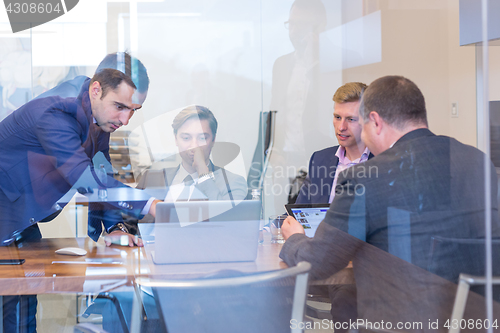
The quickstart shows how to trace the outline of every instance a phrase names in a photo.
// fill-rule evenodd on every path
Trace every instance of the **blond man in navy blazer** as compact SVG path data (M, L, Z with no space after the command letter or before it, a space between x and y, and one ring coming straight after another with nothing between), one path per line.
M359 121L359 107L362 91L367 87L366 84L359 82L350 82L338 88L333 97L334 104L333 123L336 137L340 145L338 145L314 152L310 159L308 176L300 191L296 201L297 204L301 204L310 203L314 204L329 203L333 200L334 194L334 189L339 173L351 166L365 161L373 156L361 139L361 125Z

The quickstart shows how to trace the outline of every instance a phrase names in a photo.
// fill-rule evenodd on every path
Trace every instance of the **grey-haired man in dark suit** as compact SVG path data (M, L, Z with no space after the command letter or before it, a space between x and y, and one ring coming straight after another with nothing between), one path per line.
M349 261L357 259L368 248L375 253L394 258L397 263L406 265L401 259L412 264L408 267L417 267L427 270L430 263L432 236L472 239L485 239L485 201L484 154L476 148L463 144L452 138L433 134L428 128L425 101L421 91L412 81L400 76L386 76L372 82L362 96L360 114L363 124L362 139L375 157L364 163L354 166L339 177L335 197L326 216L312 239L305 236L302 226L289 217L283 225L283 234L287 240L279 256L290 266L305 260L312 264L311 276L318 279L325 278L346 266ZM493 171L491 175L492 233L494 239L500 236L497 201L497 182L496 175ZM358 287L358 311L360 305L361 289L356 275ZM387 262L381 262L379 267L388 269ZM477 260L481 258L462 258L462 260Z

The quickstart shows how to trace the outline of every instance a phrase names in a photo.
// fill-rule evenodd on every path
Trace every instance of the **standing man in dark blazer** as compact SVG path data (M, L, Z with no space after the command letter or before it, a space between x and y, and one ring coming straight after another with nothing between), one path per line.
M15 111L0 123L0 154L3 158L0 162L0 240L3 246L26 237L41 237L36 224L52 220L63 208L56 202L70 190L72 186L81 182L94 189L99 186L120 187L126 186L108 176L106 185L97 180L91 159L103 145L102 141L87 145L88 139L98 132L92 128L98 126L103 133L110 133L127 124L133 113L142 106L142 102L135 98L136 87L130 76L113 69L105 69L96 73L92 79L87 79L77 97L63 99L55 96L33 100ZM147 200L125 206L123 202L118 202L114 208L110 202L109 209L124 209L130 214L140 215L147 205ZM102 231L101 220L96 221L95 225L90 224L93 217L89 215L89 235L96 241ZM107 230L113 226L115 221L103 219ZM156 207L152 200L145 213ZM131 236L130 243L136 242L135 238ZM109 147L109 142L104 142L104 146Z
M84 147L87 138L96 131L91 131L91 127L97 125L103 132L110 133L128 123L130 116L142 105L135 98L136 87L131 78L122 72L112 69L104 69L85 82L78 97L63 99L56 96L33 100L14 112L0 123L0 139L1 143L0 154L4 157L0 163L0 173L3 180L0 184L0 210L1 214L0 241L7 244L25 236L23 232L28 228L39 235L32 227L36 227L36 223L47 221L56 216L62 208L57 202L83 176L88 174L89 187L102 186L95 176L91 158L97 151L91 147ZM140 215L147 203L128 204L128 210L122 202L116 209L126 209L128 213ZM100 220L94 231L89 225L89 235L95 240L100 236ZM107 177L107 187L120 187L125 186L111 177ZM113 221L108 221L107 229L112 226ZM154 210L155 204L150 207Z
M361 260L355 257L369 247L384 251L417 267L426 270L430 263L432 236L457 238L480 239L485 237L485 195L491 196L492 234L495 239L500 235L497 207L497 182L495 172L490 173L491 193L485 193L484 182L485 156L481 151L445 136L437 136L428 130L425 102L422 93L412 81L400 76L387 76L375 80L366 90L362 98L360 110L363 125L362 138L375 157L361 165L352 166L352 172L340 175L334 200L313 238L305 237L303 227L293 219L287 219L283 226L283 234L287 240L279 256L290 266L303 260L312 263L312 278L325 278L345 267L350 260ZM360 307L359 299L370 292L358 289L358 312ZM462 258L462 262L472 262L479 258ZM369 278L356 276L356 284L359 280ZM366 304L372 308L377 306Z
M318 203L331 203L335 195L335 187L339 174L344 170L356 164L364 162L373 156L361 139L361 125L359 121L359 106L362 92L367 87L366 84L358 82L350 82L338 88L333 97L334 105L333 123L335 132L339 145L314 152L310 159L308 176L298 195L296 203L299 204L310 203L314 204Z
M57 96L38 99L29 102L11 114L0 123L0 201L0 242L2 246L42 237L36 223L52 220L63 209L58 200L68 192L73 185L80 184L90 187L125 187L108 175L105 185L96 175L91 159L103 146L109 148L109 140L102 145L92 137L97 131L91 129L96 126L105 133L110 133L127 124L133 113L142 106L142 100L135 95L136 87L130 76L115 69L105 69L96 73L92 79L86 79L77 97L64 99ZM95 216L89 215L89 236L97 240L102 232L102 221L107 230L116 234L123 234L122 230L111 230L116 220L103 218L103 211L108 212L114 209L124 209L130 214L142 215L149 212L153 214L157 202L152 198L138 203L127 203L125 198L123 202L112 203ZM5 331L11 331L12 327L19 327L22 332L36 329L36 296L25 296L28 302L21 306L23 314L27 308L27 316L17 316L15 311L19 296L7 296L3 298L4 327ZM128 234L130 245L139 241L133 236ZM85 145L89 137L92 144Z
M89 234L95 241L99 236L102 229L99 227L103 224L108 235L105 239L106 244L109 245L114 242L121 243L124 232L129 234L129 244L137 244L142 245L141 240L131 235L133 230L129 230L124 221L120 210L106 208L102 203L92 201L89 205ZM146 67L140 60L126 52L116 52L109 54L101 61L96 69L95 73L98 73L105 69L113 69L121 71L131 78L137 88L134 95L136 111L141 108L147 96L149 85L149 78ZM90 159L93 159L97 152L101 152L106 160L111 164L111 160L109 151L110 136L111 132L103 130L96 122L90 124L87 138L82 146ZM70 80L62 82L55 87L34 98L38 100L43 98L56 96L64 99L69 97L76 98L78 97L82 89L87 90L91 78L81 75ZM94 160L95 167L99 166ZM37 224L32 227L38 229ZM129 204L129 208L135 206Z

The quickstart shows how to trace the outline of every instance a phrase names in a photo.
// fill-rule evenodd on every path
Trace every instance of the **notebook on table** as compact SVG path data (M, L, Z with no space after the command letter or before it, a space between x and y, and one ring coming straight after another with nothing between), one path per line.
M304 228L306 236L313 237L319 225L324 218L329 208L330 204L289 204L285 205L288 215L293 216Z
M154 242L146 241L146 246L154 245L153 260L155 264L223 262L254 261L257 256L259 228L260 223L261 203L255 200L225 201L196 201L164 203L158 203L156 207L156 217L154 225Z

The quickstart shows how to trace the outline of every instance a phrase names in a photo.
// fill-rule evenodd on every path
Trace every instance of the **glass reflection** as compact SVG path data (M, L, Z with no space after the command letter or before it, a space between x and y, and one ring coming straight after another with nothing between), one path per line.
M271 159L272 164L275 171L275 182L282 190L277 195L282 198L289 182L288 177L294 177L296 173L286 172L291 169L296 171L306 163L308 152L311 148L329 141L329 137L324 134L328 132L320 115L319 102L320 90L319 36L327 24L325 7L320 0L313 1L297 0L291 6L288 20L285 24L288 28L288 35L294 51L280 57L274 62L272 80L272 97L270 105L270 110L277 110L277 124L275 138L275 144L276 148Z
M166 1L134 3L135 11L131 11L128 4L99 1L85 1L100 6L79 13L83 1L71 11L82 23L65 22L61 27L42 36L33 34L35 57L31 68L29 38L2 38L0 56L1 120L27 101L57 84L88 73L106 52L130 49L148 64L152 83L145 112L137 112L126 128L131 131L130 141L127 131L120 131L120 141L130 144L131 171L137 176L147 171L178 167L184 160L178 153L170 126L178 112L165 112L186 104L202 105L215 111L220 127L212 151L212 163L243 177L251 166L257 135L259 110L278 109L276 148L272 159L273 172L267 175L263 196L267 198L265 216L283 212L290 180L301 166L305 168L312 153L335 144L336 129L332 121L332 95L337 88L350 81L371 82L382 75L397 74L411 78L425 94L427 104L429 127L433 133L454 138L476 147L477 133L475 104L474 47L458 47L459 23L459 3L442 0L366 0L237 2L197 0L193 2ZM483 235L475 234L483 224L479 218L484 195L479 187L482 165L478 164L463 176L458 170L464 165L475 164L474 153L455 157L451 139L440 156L449 156L449 163L428 159L423 164L410 150L395 157L401 163L384 171L393 174L404 171L416 184L403 186L401 178L393 177L383 185L389 189L372 200L366 191L364 200L353 202L350 215L365 220L363 207L379 209L388 226L372 230L368 225L349 220L346 230L323 243L335 248L335 253L345 253L353 248L357 293L352 284L328 286L334 306L352 316L376 322L384 320L422 323L425 331L439 318L445 318L452 305L457 272L472 268L481 274L484 266ZM240 151L232 165L216 162L217 144L232 142ZM440 212L452 202L461 203L453 210L470 218L467 226L453 227L465 220ZM473 312L465 318L485 318L480 296L471 294ZM346 177L362 177L361 165L347 172ZM498 100L496 77L492 74L492 99ZM460 115L450 119L451 104L460 105ZM438 236L428 238L429 232L449 222ZM409 195L418 205L408 208L401 200ZM106 164L104 156L95 165L105 164L110 175L117 164ZM38 278L42 271L34 269L24 272L30 278ZM492 73L496 72L496 50L491 50ZM85 206L77 221L87 225ZM383 174L380 169L372 169L372 178L377 179ZM425 239L420 248L414 246L414 238ZM453 185L455 178L463 178L464 186ZM156 198L163 199L168 195L164 187ZM437 182L426 179L437 174L443 175ZM98 28L90 23L97 15L100 21ZM326 256L319 250L310 261ZM333 181L324 192L332 196ZM493 146L499 140L493 127ZM388 207L381 208L380 201L389 201ZM431 151L440 147L433 145L425 149ZM83 196L90 196L87 184ZM75 214L68 214L71 225ZM495 165L499 156L493 151ZM3 160L11 155L2 153Z

